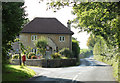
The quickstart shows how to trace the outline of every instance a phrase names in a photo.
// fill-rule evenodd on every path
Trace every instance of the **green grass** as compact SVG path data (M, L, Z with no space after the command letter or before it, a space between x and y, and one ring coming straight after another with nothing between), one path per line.
M26 67L26 66L12 65L6 65L4 70L3 68L2 78L2 81L23 81L34 76L36 74L33 70Z

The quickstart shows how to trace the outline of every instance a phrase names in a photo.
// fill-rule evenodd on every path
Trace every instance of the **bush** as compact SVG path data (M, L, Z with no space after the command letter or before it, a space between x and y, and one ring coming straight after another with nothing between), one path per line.
M12 59L19 59L19 54L14 54L12 57Z
M35 53L31 52L28 54L28 59L31 59L31 56L35 55Z
M60 59L62 55L58 53L53 53L55 54L51 54L51 57L54 59Z
M72 47L73 57L79 59L79 55L80 51L79 42L78 41L73 39L72 42Z
M32 54L31 59L37 59L37 56L33 55Z
M72 58L73 58L73 55L71 51L67 48L64 48L60 50L59 53L65 56L65 57Z

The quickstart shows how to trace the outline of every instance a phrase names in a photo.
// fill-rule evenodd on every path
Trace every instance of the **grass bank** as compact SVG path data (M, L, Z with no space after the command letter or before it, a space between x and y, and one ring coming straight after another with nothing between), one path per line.
M34 76L36 74L33 70L26 67L26 66L12 65L6 65L2 72L2 79L3 83L6 83L8 81L23 81Z

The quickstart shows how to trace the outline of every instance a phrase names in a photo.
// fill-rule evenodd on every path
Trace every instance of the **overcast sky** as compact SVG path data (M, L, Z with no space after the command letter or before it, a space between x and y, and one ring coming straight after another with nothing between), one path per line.
M28 12L28 16L27 16L29 19L30 20L34 19L36 17L48 17L52 18L53 17L57 18L60 22L66 26L67 26L67 21L70 20L74 19L76 16L71 14L71 12L72 8L70 7L66 7L60 10L58 10L55 14L52 9L48 10L46 10L47 8L46 2L39 3L40 0L25 0L25 6L27 6L26 10L25 8L26 12L27 14ZM80 43L80 48L87 48L86 43L89 36L90 35L86 33L88 32L84 32L78 33L79 30L78 29L74 29L73 26L71 29L74 33L73 37L77 38L77 39Z

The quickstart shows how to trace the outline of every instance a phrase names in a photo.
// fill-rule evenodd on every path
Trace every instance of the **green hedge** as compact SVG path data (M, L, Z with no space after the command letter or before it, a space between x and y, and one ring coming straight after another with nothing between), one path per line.
M93 50L94 58L95 59L108 64L112 66L113 68L114 77L120 82L120 79L118 79L120 75L120 68L119 63L120 57L119 53L116 48L109 45L109 47L106 42L102 37L101 40L96 43Z

